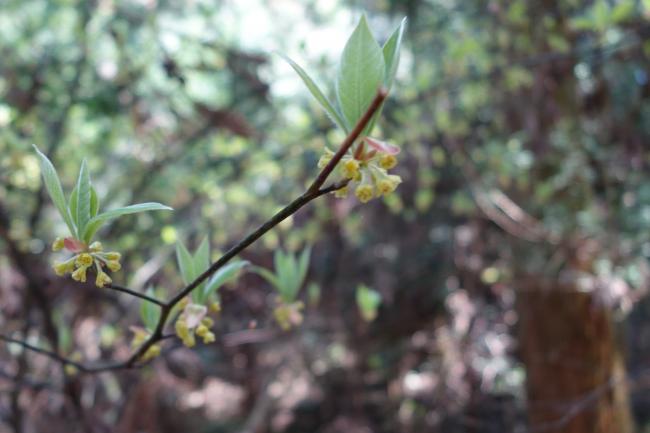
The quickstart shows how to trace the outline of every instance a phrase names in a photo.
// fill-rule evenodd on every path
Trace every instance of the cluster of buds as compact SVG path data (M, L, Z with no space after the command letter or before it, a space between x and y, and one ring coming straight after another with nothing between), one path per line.
M287 331L294 326L299 326L303 321L303 316L302 311L304 308L304 304L302 301L298 301L291 303L287 303L278 298L277 305L273 312L275 318L282 330Z
M131 344L132 349L136 349L142 345L151 335L148 331L140 327L133 326L129 329L134 333L133 338ZM141 357L140 360L144 362L148 361L160 355L161 351L161 346L157 343L149 347L146 351Z
M345 155L339 164L341 179L348 179L349 183L344 187L336 191L335 196L341 198L347 196L349 190L353 188L356 196L364 204L372 199L393 192L402 181L399 175L388 174L388 171L396 166L397 162L396 156L400 149L387 143L365 136L357 145L354 151ZM325 154L320 159L318 164L319 168L325 167L335 154L331 150L327 149Z
M103 252L103 247L101 243L96 241L87 246L82 242L73 238L57 238L52 245L52 251L60 251L65 249L73 253L73 257L63 262L55 262L53 268L56 274L60 276L70 274L75 281L86 282L88 270L94 267L96 277L95 284L99 287L103 287L111 283L113 279L103 270L106 268L112 272L118 272L121 268L120 260L121 256L119 252Z
M183 310L175 322L175 330L178 337L180 338L184 345L191 348L196 345L196 337L202 338L204 344L208 344L213 342L217 339L214 334L210 329L214 324L213 320L207 316L208 309L206 306L192 303L186 298L179 304Z

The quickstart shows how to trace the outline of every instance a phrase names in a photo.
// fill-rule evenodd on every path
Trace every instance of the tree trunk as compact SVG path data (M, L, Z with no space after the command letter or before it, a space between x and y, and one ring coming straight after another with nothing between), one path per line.
M538 284L530 290L521 291L517 304L520 320L520 349L527 375L527 390L530 431L573 433L632 433L633 425L629 405L624 361L616 335L610 309L599 300L597 295L557 284L552 289Z

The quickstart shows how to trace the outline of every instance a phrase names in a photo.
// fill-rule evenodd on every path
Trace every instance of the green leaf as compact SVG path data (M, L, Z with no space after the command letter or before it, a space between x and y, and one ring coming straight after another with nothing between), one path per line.
M77 193L76 196L76 202L74 218L77 224L78 236L84 233L86 225L90 219L90 211L91 191L90 178L85 158L82 162L76 186Z
M195 271L199 274L204 270L208 268L210 264L210 249L207 235L203 240L195 253L193 260L194 266Z
M385 72L384 85L388 91L392 86L398 67L400 55L401 45L405 28L408 19L405 17L397 28L383 46L382 50L385 63Z
M91 188L90 190L91 194L90 199L90 214L91 218L96 216L98 214L99 206L99 200L95 189L91 184Z
M365 16L362 17L358 25L348 40L342 54L336 84L337 97L341 110L349 125L354 126L367 109L383 82L385 73L384 58L380 47L370 32Z
M194 279L210 266L210 251L209 246L208 237L205 237L201 243L199 247L195 253L193 259ZM200 303L202 289L206 284L204 280L192 293L192 299L195 301Z
M75 189L73 189L69 198L68 204L69 212L76 227L77 226L78 228L78 222L76 218L77 212L77 202L78 190L76 186L76 184L74 188ZM79 234L78 233L74 236L78 236Z
M279 280L275 274L268 270L264 268L255 266L257 267L253 267L253 271L261 276L265 279L279 291L280 291L280 284Z
M349 131L349 127L346 123L346 121L307 73L304 69L287 56L280 54L291 66L297 73L313 96L327 113L334 123L344 130L347 134Z
M371 321L375 319L377 315L377 311L382 301L380 293L371 289L364 285L358 285L356 292L356 302L363 318L367 321Z
M141 319L145 327L148 331L153 332L155 328L160 317L161 312L159 306L153 303L146 300L142 300L140 308L140 313ZM156 296L154 291L150 286L145 293L149 296L152 297Z
M84 242L89 243L96 232L107 221L124 215L155 210L174 210L171 208L158 203L141 203L111 210L97 215L89 220L85 229L83 237Z
M68 209L59 178L55 168L49 160L46 155L40 152L36 145L33 145L39 159L40 168L44 183L51 199L67 226L72 236L75 236L76 232L74 223Z
M237 262L232 262L219 269L210 279L201 292L200 302L203 303L220 287L227 282L237 277L239 270L250 264L248 261L235 261Z
M178 241L176 245L176 250L177 262L179 267L184 284L188 284L195 279L195 275L194 262L192 257L188 250L182 243L183 242Z

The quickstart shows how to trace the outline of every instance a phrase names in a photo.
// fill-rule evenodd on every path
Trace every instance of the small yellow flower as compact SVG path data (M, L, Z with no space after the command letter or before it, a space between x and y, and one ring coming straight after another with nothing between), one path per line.
M379 180L377 184L377 188L381 194L388 194L394 191L401 182L401 178L396 175L389 175Z
M52 246L52 250L55 251L59 251L63 249L65 245L63 238L57 237L53 243Z
M387 154L383 154L379 159L379 163L381 167L387 170L394 168L397 164L397 160L395 156L393 155Z
M114 260L110 260L106 262L107 267L113 272L116 272L120 270L121 269L121 265L118 261Z
M213 332L207 332L203 337L203 342L204 344L208 344L212 343L216 341L216 338Z
M121 254L118 252L108 252L103 256L108 260L115 261L119 261L121 258Z
M202 324L196 328L196 335L200 337L205 337L207 333L209 333L210 332L207 326Z
M74 269L74 258L68 260L64 262L56 262L53 266L53 268L55 272L58 276L63 276L73 271Z
M90 254L86 253L82 253L78 255L77 254L75 264L76 262L76 266L81 267L88 267L92 265L94 260L92 256Z
M136 348L143 344L147 338L148 338L149 334L145 329L138 327L133 326L135 327L131 327L131 329L134 334L131 344L131 348Z
M205 325L206 327L210 328L214 325L214 321L209 317L205 317L201 320L201 324Z
M334 194L336 198L343 198L347 197L349 190L348 186L347 185L345 186L337 190L336 190Z
M215 313L219 313L221 310L221 306L220 302L216 301L210 304L210 311L214 312Z
M89 249L92 252L100 252L104 249L101 243L102 242L96 241L90 244Z
M349 159L343 163L342 168L342 173L345 178L354 179L358 177L359 171L359 162L355 159Z
M161 351L161 348L159 344L155 344L150 347L147 350L142 357L142 361L148 361L160 355Z
M183 343L186 347L191 348L195 346L196 342L195 338L193 334L188 334L188 336L182 340Z
M86 269L88 268L83 266L78 268L73 272L71 276L72 276L73 280L81 282L86 282Z
M101 288L108 284L112 283L112 279L105 272L101 271L97 274L96 281L96 286Z
M355 191L356 196L362 203L366 203L371 200L374 196L374 188L369 184L360 184Z
M180 318L176 321L175 326L175 330L178 337L183 340L189 335L189 329L187 325L186 321L181 318Z
M323 168L331 161L332 157L333 156L327 155L322 155L319 160L317 166L321 169Z

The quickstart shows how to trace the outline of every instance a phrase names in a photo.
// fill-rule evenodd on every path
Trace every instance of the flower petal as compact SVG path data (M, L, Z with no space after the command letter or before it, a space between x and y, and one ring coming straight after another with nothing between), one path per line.
M188 328L192 329L196 327L200 324L202 319L206 316L207 312L207 307L203 305L189 303L185 308L183 314Z
M364 137L364 141L368 144L368 146L380 152L392 155L395 155L399 153L401 149L398 146L392 145L386 142L382 141L369 137Z

